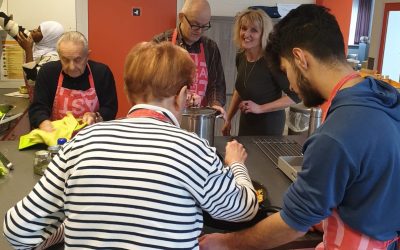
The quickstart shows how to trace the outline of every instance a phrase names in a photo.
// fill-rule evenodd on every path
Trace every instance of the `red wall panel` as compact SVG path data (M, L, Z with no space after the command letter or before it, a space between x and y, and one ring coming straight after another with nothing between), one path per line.
M139 42L151 40L153 36L169 28L175 27L176 21L176 0L111 0L88 0L88 31L89 47L91 51L90 59L107 64L111 69L114 75L116 82L119 105L117 117L124 117L130 108L123 90L123 67L126 55L133 46ZM141 16L132 16L132 8L140 8Z
M347 53L348 42L349 36L350 24L352 8L352 4L353 0L316 0L316 4L324 6L330 9L332 14L336 17L337 20L344 38L346 53Z

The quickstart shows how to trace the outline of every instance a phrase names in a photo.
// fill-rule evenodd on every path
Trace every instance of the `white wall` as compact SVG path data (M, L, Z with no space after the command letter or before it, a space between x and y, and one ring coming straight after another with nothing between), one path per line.
M63 25L66 31L72 30L76 30L77 22L75 6L75 1L81 1L79 0L9 0L0 0L1 10L2 11L9 15L13 13L13 19L20 25L28 29L33 29L38 27L41 22L50 20L57 21ZM2 79L0 82L0 88L14 88L23 85L24 83L23 79L13 80ZM5 40L5 36L1 38Z
M300 4L315 3L315 0L278 0L280 1L272 0L208 0L210 4L213 17L214 16L235 16L236 13L250 6L256 5L267 6L276 6L277 3L284 4ZM183 4L184 0L177 0L177 13L179 12Z
M371 34L371 39L369 53L369 57L371 57L375 58L375 64L374 69L377 69L377 64L379 52L380 42L381 37L383 20L384 10L385 3L392 3L397 2L399 4L400 0L375 0L374 13L373 18L373 22Z
M5 13L9 14L13 14L15 21L19 24L29 29L37 28L41 22L51 20L58 21L64 26L65 30L76 30L76 23L75 0L8 0L4 0L1 8Z
M75 0L76 18L76 30L81 32L82 33L88 38L88 0Z

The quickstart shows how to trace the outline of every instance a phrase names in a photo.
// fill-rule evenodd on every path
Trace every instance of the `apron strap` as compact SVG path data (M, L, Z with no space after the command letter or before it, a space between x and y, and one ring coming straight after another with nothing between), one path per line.
M345 84L349 81L355 78L360 77L360 75L358 72L354 72L354 71L349 74L345 76L336 84L331 92L329 97L327 101L323 104L323 108L322 121L323 123L325 121L327 114L328 111L331 105L333 100L335 97L337 93L343 86Z
M165 122L172 124L174 124L174 122L169 118L167 114L163 113L148 109L144 109L137 109L133 111L127 115L127 118L152 118L160 121Z
M177 28L175 28L173 32L172 38L171 42L175 45L176 45L177 37Z

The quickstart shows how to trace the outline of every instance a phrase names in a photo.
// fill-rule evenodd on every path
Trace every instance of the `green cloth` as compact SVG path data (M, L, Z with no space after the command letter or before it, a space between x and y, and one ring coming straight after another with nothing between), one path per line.
M81 129L88 124L81 122L81 119L77 119L69 112L63 119L54 121L52 123L54 130L53 132L47 132L43 130L39 129L34 129L29 133L20 137L19 150L32 146L36 144L43 143L47 144L48 146L52 146L57 145L57 140L60 138L66 138L67 140L71 139L74 132Z

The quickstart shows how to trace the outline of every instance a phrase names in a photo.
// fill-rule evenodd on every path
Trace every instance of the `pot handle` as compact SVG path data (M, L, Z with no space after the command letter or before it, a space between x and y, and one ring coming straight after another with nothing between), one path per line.
M221 118L223 118L223 114L218 110L216 110L215 117L216 119Z

